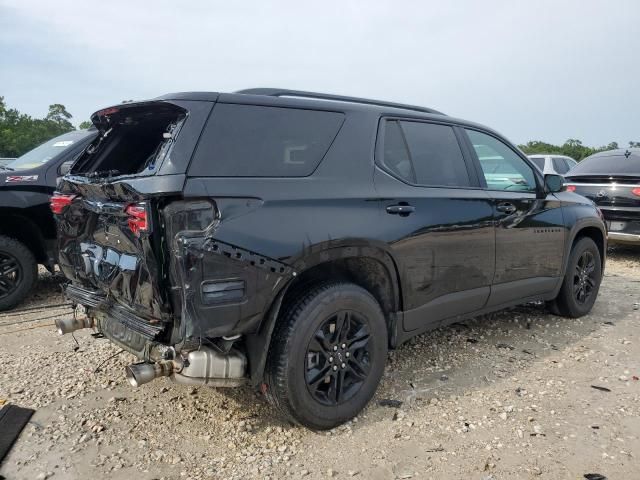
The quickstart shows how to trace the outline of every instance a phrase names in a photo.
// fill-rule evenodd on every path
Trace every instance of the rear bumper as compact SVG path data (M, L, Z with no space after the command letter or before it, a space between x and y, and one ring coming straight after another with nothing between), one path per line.
M608 239L609 243L618 243L635 244L640 245L640 234L625 233L617 232L608 232Z
M603 213L607 227L608 233L608 239L610 243L621 243L640 244L640 209L630 209L618 210L601 208Z

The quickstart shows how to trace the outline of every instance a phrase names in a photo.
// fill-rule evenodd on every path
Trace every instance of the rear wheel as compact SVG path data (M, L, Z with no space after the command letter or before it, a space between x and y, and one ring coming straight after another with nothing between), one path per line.
M12 308L24 299L31 290L37 278L37 264L33 254L27 247L20 242L12 238L0 235L0 311L6 310Z
M602 275L602 266L600 253L596 244L591 238L582 237L573 247L561 289L557 297L549 306L552 313L563 316L575 318L588 314L592 308L598 293Z
M288 304L274 332L266 370L267 398L284 416L293 421L313 429L329 429L341 424L357 415L366 405L375 393L385 366L387 350L387 335L385 318L378 303L373 296L359 286L348 283L329 283L314 287Z

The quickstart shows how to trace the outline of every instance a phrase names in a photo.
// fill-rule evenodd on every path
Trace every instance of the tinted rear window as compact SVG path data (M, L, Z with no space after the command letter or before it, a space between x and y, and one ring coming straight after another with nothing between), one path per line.
M571 175L640 175L640 155L633 153L627 158L624 154L614 155L599 155L588 157L581 161L571 169Z
M225 104L218 104L214 108L198 146L189 171L191 176L266 177L298 177L310 175L318 165L326 153L343 123L344 117L342 113L284 108Z

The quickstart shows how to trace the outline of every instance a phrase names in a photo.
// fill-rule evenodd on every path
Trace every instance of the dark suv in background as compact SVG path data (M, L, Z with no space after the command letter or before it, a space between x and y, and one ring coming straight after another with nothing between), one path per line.
M419 107L289 90L257 89L235 93L180 93L100 110L91 119L101 133L61 182L52 202L57 208L60 266L71 282L66 295L87 308L87 319L57 321L60 334L91 326L143 361L126 368L130 383L136 386L161 376L192 385L232 386L251 382L288 418L315 429L331 428L357 415L374 394L384 368L388 348L394 348L415 335L458 320L530 301L547 301L554 312L573 318L589 312L596 298L605 262L606 238L603 221L591 200L562 190L562 176L543 176L516 147L491 129Z
M631 148L606 151L589 156L583 160L566 175L567 189L582 195L592 200L600 209L603 213L608 230L608 238L610 242L640 245L640 148Z
M67 172L73 162L84 148L97 136L97 131L94 129L73 131L58 136L38 146L20 157L0 166L0 311L12 308L24 299L30 292L38 277L38 264L42 264L52 272L56 261L56 225L50 209L50 196L54 192L58 178Z

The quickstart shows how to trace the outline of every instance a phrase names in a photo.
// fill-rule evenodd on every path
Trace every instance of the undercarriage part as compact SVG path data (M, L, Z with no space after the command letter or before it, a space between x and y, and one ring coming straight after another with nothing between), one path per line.
M159 377L166 376L170 376L179 365L174 360L168 360L155 363L139 363L130 365L126 367L125 372L127 380L133 387L137 387L153 380Z
M238 386L246 382L246 376L247 362L244 354L236 350L232 350L226 354L207 347L202 347L198 350L194 350L183 356L179 356L172 360L166 360L154 363L138 363L126 367L126 378L132 386L137 387L159 377L168 376L176 383L192 385L205 385L215 387Z
M205 385L216 387L237 386L246 382L245 374L246 376L247 363L245 355L237 350L233 349L226 353L222 353L211 348L204 347L199 350L189 352L184 362L184 366L179 373L176 373L170 378L177 383L192 385Z
M80 329L89 328L93 328L94 324L94 318L84 317L82 318L72 318L56 319L55 322L56 327L59 334L62 335L70 333Z

